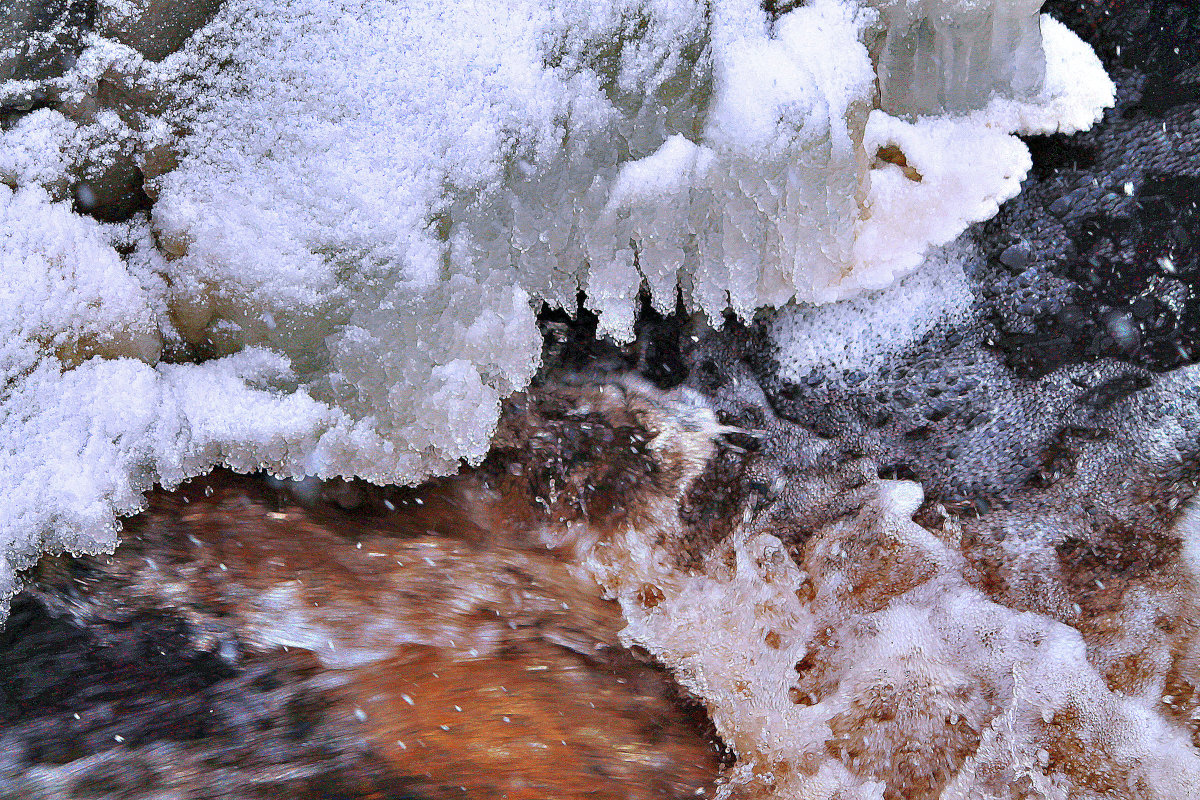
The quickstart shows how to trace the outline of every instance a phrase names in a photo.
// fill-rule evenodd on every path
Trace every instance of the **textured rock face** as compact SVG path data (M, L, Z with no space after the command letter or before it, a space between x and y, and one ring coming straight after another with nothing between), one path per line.
M132 47L148 59L158 61L179 50L193 33L209 22L219 9L222 0L98 0L95 30L100 35Z
M35 84L60 75L73 64L82 46L81 37L94 17L94 4L88 0L11 0L0 12L0 81L14 80ZM26 103L33 103L32 95L24 98Z

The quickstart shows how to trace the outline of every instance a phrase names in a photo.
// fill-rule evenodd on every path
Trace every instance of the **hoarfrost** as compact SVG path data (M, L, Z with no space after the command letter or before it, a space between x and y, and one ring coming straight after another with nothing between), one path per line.
M3 423L5 562L10 573L46 549L111 547L112 512L130 513L149 482L173 483L220 463L287 474L352 475L400 483L450 471L485 454L502 397L531 381L540 355L533 303L572 307L581 288L609 336L631 336L637 291L645 285L660 310L682 301L717 322L728 307L742 315L795 300L823 303L888 285L1017 191L1030 159L1012 133L1085 128L1111 100L1112 86L1089 49L1026 1L912 3L817 0L774 17L749 0L561 0L555 3L402 3L380 0L238 0L166 3L105 0L87 34L65 6L47 30L20 38L26 4L3 19L0 98L11 120L0 134L0 178L5 184L5 324ZM920 98L896 95L905 73L938 76ZM69 201L112 224L101 225L70 210Z

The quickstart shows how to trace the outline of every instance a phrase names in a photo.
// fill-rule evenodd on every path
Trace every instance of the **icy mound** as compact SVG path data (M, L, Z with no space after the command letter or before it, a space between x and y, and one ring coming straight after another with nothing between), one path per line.
M72 4L30 1L4 18L0 179L12 189L3 254L21 267L6 274L6 325L20 332L5 352L3 471L4 501L8 565L26 564L42 548L111 546L107 509L131 511L139 488L202 471L217 462L290 474L358 475L379 481L411 482L484 456L503 396L531 381L541 348L532 308L539 299L571 309L581 288L608 335L631 336L637 290L647 288L659 309L673 308L677 297L716 321L729 306L741 315L796 299L821 302L888 285L1017 190L1029 156L1011 131L1069 131L1088 125L1111 98L1111 84L1086 46L1024 2L905 4L818 0L778 16L747 0L410 4L379 0L99 2L90 34ZM893 98L896 82L934 69L938 104ZM112 399L119 381L137 413L117 410ZM43 29L21 40L23 16L35 13ZM231 401L201 409L194 399L224 395Z
M570 307L580 286L607 334L631 336L636 292L645 282L660 309L674 308L677 284L687 305L718 319L727 306L748 317L755 308L796 299L823 302L884 285L917 266L927 245L945 243L1016 193L1029 162L1023 146L1009 134L1085 128L1111 99L1111 85L1086 47L1054 22L1042 19L1048 56L1043 70L1039 18L1027 9L1025 23L1039 33L1011 56L1037 60L1036 92L1001 93L977 76L943 63L944 81L975 87L946 107L966 117L907 121L872 110L875 75L865 44L886 20L850 3L818 0L772 23L752 4L605 7L600 15L585 5L522 11L473 7L405 12L369 3L317 2L279 12L231 2L191 49L194 101L176 121L186 129L180 166L155 183L154 223L187 290L188 337L200 340L214 320L235 323L232 346L269 337L247 318L265 304L275 317L349 289L338 262L366 263L354 270L372 281L429 282L448 270L477 277L498 273L537 297ZM990 18L988 4L966 4L974 15ZM386 57L401 41L406 59ZM310 333L292 346L311 346Z

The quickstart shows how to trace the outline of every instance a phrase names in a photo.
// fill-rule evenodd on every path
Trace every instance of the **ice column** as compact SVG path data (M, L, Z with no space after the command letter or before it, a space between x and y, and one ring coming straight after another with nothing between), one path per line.
M872 48L878 76L881 109L893 115L918 115L960 112L980 108L995 94L1019 98L1031 98L1041 90L1046 70L1039 15L1043 0L871 0L871 4L880 11L880 31Z

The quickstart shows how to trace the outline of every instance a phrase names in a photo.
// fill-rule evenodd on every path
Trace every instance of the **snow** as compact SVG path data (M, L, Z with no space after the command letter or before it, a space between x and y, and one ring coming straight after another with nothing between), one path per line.
M895 3L814 0L772 22L754 0L611 0L396 2L392 0L227 0L215 14L163 20L136 3L101 2L96 26L121 42L90 33L58 79L0 82L0 97L26 97L34 85L53 101L0 132L0 240L4 386L0 414L1 595L42 550L111 548L116 516L137 510L140 491L156 481L171 484L221 463L289 475L357 475L377 481L412 482L483 458L504 396L528 384L538 366L541 342L533 312L540 300L573 309L579 288L600 317L602 334L631 337L638 291L645 283L660 310L683 302L718 323L727 307L746 318L762 306L828 302L888 286L1018 190L1029 156L1011 133L1084 128L1111 99L1111 84L1086 45L1021 1L973 0L920 6L919 15L966 14L1040 33L1046 54L1024 33L992 53L988 90L966 89L939 115L876 106L876 71L897 69L877 47ZM136 212L126 223L100 224L71 210L72 199ZM139 26L170 34L151 49L138 45ZM951 70L947 86L985 79ZM136 211L141 178L152 209ZM0 50L20 54L6 28ZM942 44L965 46L953 29Z
M52 204L45 192L36 186L15 191L0 185L0 229L8 231L0 260L5 279L0 286L0 330L6 354L4 365L7 381L50 351L66 366L72 366L92 354L114 357L130 356L151 362L157 360L161 345L152 306L155 299L111 246L98 223L75 214L64 203Z

